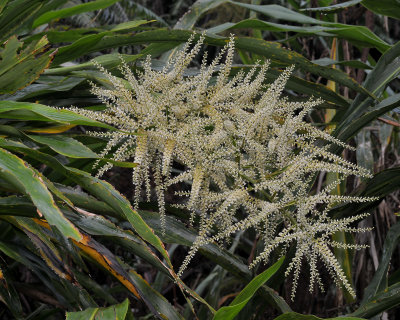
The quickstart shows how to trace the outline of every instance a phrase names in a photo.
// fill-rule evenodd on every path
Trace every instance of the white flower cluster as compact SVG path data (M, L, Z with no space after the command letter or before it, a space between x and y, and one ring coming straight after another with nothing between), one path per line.
M265 250L252 261L251 268L262 261L267 261L271 253L278 247L288 247L292 242L296 247L295 256L287 271L294 273L293 297L295 292L302 260L307 259L311 269L310 289L321 282L317 269L317 259L323 261L333 277L354 295L353 290L332 251L332 247L349 248L348 245L331 241L331 235L338 231L358 232L366 231L349 226L364 215L338 220L329 217L329 209L341 202L361 202L371 200L366 198L330 195L336 183L325 187L321 192L311 195L310 191L315 174L320 171L337 172L343 180L349 175L370 176L369 172L327 151L329 144L346 145L306 122L304 118L313 107L321 103L320 99L303 102L291 102L280 96L293 69L289 66L271 85L265 85L265 76L269 63L254 66L247 74L241 72L230 78L234 52L234 39L230 40L210 65L206 65L206 54L197 75L184 77L184 72L201 47L204 36L194 43L194 34L182 50L160 71L152 70L149 57L144 64L144 71L135 76L123 61L121 69L125 79L116 78L100 66L100 70L106 74L113 86L108 89L93 86L92 92L106 104L107 110L100 112L76 109L79 113L115 126L119 131L95 133L110 140L100 156L106 156L114 147L113 160L126 160L133 157L138 166L134 168L135 204L137 208L142 188L146 188L149 198L152 174L163 223L165 218L164 193L172 184L191 183L191 191L178 193L188 198L183 206L192 213L192 223L195 216L200 216L198 235L179 271L180 276L198 249L209 242L221 242L239 230L255 228L263 235ZM170 174L173 160L186 167L179 175ZM112 165L105 165L97 175L101 175Z

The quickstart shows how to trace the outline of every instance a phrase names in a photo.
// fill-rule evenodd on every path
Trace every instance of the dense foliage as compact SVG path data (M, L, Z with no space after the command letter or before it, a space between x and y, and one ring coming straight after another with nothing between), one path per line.
M125 0L68 1L64 0L7 0L0 3L0 280L1 319L164 319L313 319L346 315L343 319L395 319L400 298L399 253L400 226L395 215L399 207L399 90L400 56L398 3L394 0L310 1L231 1L225 0L136 2Z

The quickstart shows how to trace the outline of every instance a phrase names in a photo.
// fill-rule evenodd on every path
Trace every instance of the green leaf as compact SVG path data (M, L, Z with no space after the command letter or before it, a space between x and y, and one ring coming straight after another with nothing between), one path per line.
M254 19L248 19L235 23L227 22L213 27L208 29L208 33L219 33L223 32L227 30L238 29L252 28L262 30L266 30L274 32L297 32L303 34L317 34L324 31L329 30L333 30L334 28L319 26L296 26L281 24Z
M2 0L0 3L0 15L6 5L8 4L6 3L10 0Z
M47 136L43 135L28 135L28 137L38 143L47 145L56 152L69 157L76 158L98 158L97 154L83 144L76 140L72 138L64 136L54 135Z
M221 308L216 312L213 319L216 320L230 320L234 318L244 307L249 301L260 287L279 269L284 259L282 256L276 263L259 275L254 278L239 294L229 305Z
M120 228L107 219L97 214L93 214L97 211L88 212L79 208L78 210L79 214L75 214L69 211L64 211L68 218L76 225L90 235L106 237L121 245L126 248L131 252L139 256L169 276L169 270L143 241L133 234L133 232L128 230L124 230ZM90 199L89 203L86 204L86 207L91 207L92 199ZM87 193L85 197L89 197ZM75 201L74 204L79 205Z
M106 308L89 308L83 311L75 312L66 312L66 320L83 320L81 319L90 320L125 320L126 318L129 306L129 300L125 299L121 304L114 305Z
M135 28L143 24L145 24L153 22L157 20L150 20L152 21L144 20L135 20L131 21L125 22L112 27L112 28L109 30L114 32L119 31L125 31L130 29Z
M389 107L386 111L384 104L396 106L396 99L399 99L399 95L395 95L386 99L380 103L374 106L374 100L361 92L353 101L352 105L340 117L338 125L333 134L335 136L344 141L353 136L359 130L368 123L382 114L379 111L374 114L372 112L381 108L381 111L387 112L391 109ZM389 50L381 56L373 70L367 74L364 86L367 91L378 97L382 94L387 85L400 74L400 59L398 58L400 54L400 40ZM370 112L371 114L361 121L364 123L357 122L359 126L358 130L352 130L349 124L363 116L366 112ZM353 132L349 134L343 134L343 131L349 130ZM338 148L336 152L340 151Z
M5 217L5 219L15 225L23 231L30 239L37 249L40 255L49 267L60 277L69 281L72 281L73 277L69 269L59 251L51 241L50 241L48 233L45 233L42 227L29 218L23 217Z
M137 273L132 268L129 271L130 278L134 281L136 285L141 291L144 297L148 297L147 298L157 311L158 312L153 313L162 319L175 320L183 320L183 318L171 305L165 297L155 290Z
M69 177L72 179L84 188L91 192L92 194L105 202L117 212L126 217L140 237L151 244L161 253L171 267L171 263L167 252L165 249L163 244L159 238L155 235L153 230L149 227L138 213L133 210L128 200L112 187L109 183L94 177L83 171L73 168L68 168L68 171L71 176Z
M19 89L25 87L37 79L42 72L49 66L53 58L53 54L48 52L50 50L46 36L42 37L40 40L33 42L28 46L22 50L23 42L18 41L17 37L13 36L5 43L4 48L0 49L0 93L12 93Z
M373 278L368 286L364 292L364 296L360 308L361 308L369 302L375 299L374 297L377 293L386 289L387 285L387 275L391 259L392 256L400 240L400 221L399 221L390 228L388 232L383 246L382 253L378 268L375 273Z
M400 94L395 94L377 104L371 108L367 110L358 110L353 113L355 114L348 117L354 119L345 126L342 121L340 127L336 129L333 134L340 140L345 142L356 135L357 133L374 120L380 116L394 109L400 105ZM332 151L336 153L343 149L339 146L333 146ZM349 121L343 120L347 123ZM351 105L354 106L354 104ZM358 115L358 117L355 116Z
M222 4L229 2L228 0L197 0L191 7L189 11L175 24L174 29L184 29L188 30L192 29L197 21L202 15L208 11L217 7Z
M74 66L63 67L48 69L45 72L46 75L64 75L69 73L73 71L86 70L90 69L97 70L97 68L93 62L95 62L101 65L105 68L109 70L114 68L120 65L122 58L127 64L131 63L135 61L142 56L142 54L134 55L117 54L108 54L102 55L93 59L89 62L81 63Z
M360 3L369 10L377 14L378 14L391 17L396 19L400 19L400 3L396 0L378 0L380 1L372 0L364 0Z
M354 44L358 46L365 47L369 47L378 49L379 51L383 53L390 49L391 46L371 31L365 26L358 26L339 24L334 24L335 28L332 30L326 30L326 32L338 37L345 39Z
M23 0L17 0L13 1L9 1L6 5L1 13L0 18L0 43L2 43L8 38L13 35L19 35L21 31L25 29L31 18L35 16L45 3L47 1L39 0L33 0L29 1Z
M120 0L97 0L71 7L58 10L55 10L47 12L42 15L35 20L32 27L35 28L41 25L49 22L53 20L58 19L69 17L78 14L90 11L98 10L103 9L110 6Z
M348 1L323 7L310 8L300 9L300 11L320 12L327 13L332 13L348 8L357 4L361 2L363 0L352 0Z
M54 226L60 230L64 236L77 240L81 239L81 235L74 225L66 219L54 202L54 200L51 194L46 187L39 175L18 157L1 148L0 149L0 176L11 183L17 182L24 189L24 193L28 195L37 208L37 209L46 219L50 225Z
M360 306L356 311L350 314L350 316L363 317L368 319L374 317L372 316L378 315L384 311L388 310L397 306L400 304L400 283L397 283L379 292L369 300L365 303Z
M251 10L262 14L272 18L287 21L296 22L302 24L324 24L325 22L305 15L291 10L285 7L278 5L273 4L271 5L258 5L242 3L234 1L230 1L228 2L237 6Z
M338 65L343 66L347 66L360 69L371 69L373 68L369 65L365 63L358 60L348 60L338 61L328 58L320 58L322 59L313 60L312 62L319 65L325 66ZM46 70L45 73L48 71L50 70Z
M227 23L208 29L208 32L213 33L219 33L227 30L249 28L272 31L275 32L296 32L302 34L307 34L335 36L345 39L356 45L364 47L375 47L382 52L387 51L391 46L377 36L367 28L363 26L356 26L341 24L330 24L326 26L295 26L273 23L255 19L248 19L235 23Z
M96 34L90 34L82 37L77 40L71 44L63 47L59 48L58 53L53 61L54 65L58 65L65 62L73 60L87 53L100 51L96 49L98 43L101 42L101 39L106 36L112 37L116 37L119 35L114 33L116 32L112 31L106 31ZM151 22L146 20L138 20L136 21L132 21L128 24L123 24L118 26L118 31L131 29L133 24L137 26ZM125 36L127 35L123 34L119 36ZM131 37L133 36L130 34L127 36Z
M286 313L281 315L274 319L275 320L324 320L321 318L317 317L313 315L305 315L294 312L289 312L291 313ZM338 317L334 318L325 318L325 320L364 320L364 319L356 317Z
M30 120L54 122L58 123L80 125L84 125L100 127L112 130L116 130L113 127L67 110L61 109L57 109L44 105L26 102L4 101L0 101L0 118L16 119L25 121Z
M24 101L34 98L41 95L45 95L52 92L57 93L69 91L85 81L85 78L69 77L65 77L47 76L43 74L50 69L46 69L37 81L11 95L10 94L2 96L1 100ZM73 104L68 102L63 105L71 105Z
M88 158L101 160L101 162L109 162L116 166L128 168L133 168L137 166L137 164L133 162L118 161L106 158L99 157L96 153L80 142L73 138L59 135L51 135L47 136L43 135L25 135L29 138L38 143L43 144L49 146L53 150L58 153L71 158Z

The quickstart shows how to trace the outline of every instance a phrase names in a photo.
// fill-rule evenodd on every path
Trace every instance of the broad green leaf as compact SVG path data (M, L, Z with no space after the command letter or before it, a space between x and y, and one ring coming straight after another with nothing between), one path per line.
M41 135L28 135L28 137L38 143L47 145L56 152L69 157L76 158L98 158L97 154L83 144L76 140L70 137L55 135L47 135L49 136Z
M70 137L55 135L46 136L42 135L28 135L26 136L38 143L43 144L48 146L56 152L65 156L72 158L89 158L101 160L101 162L109 162L116 166L130 168L136 167L138 165L133 162L118 161L106 158L101 158L94 152L86 146L77 140Z
M42 37L39 41L33 42L23 49L22 50L23 42L18 41L17 37L13 36L7 40L4 45L4 48L0 49L0 93L12 93L19 89L25 87L37 79L42 72L49 66L54 56L53 53L49 53L48 41L46 37Z
M400 59L398 58L400 54L400 42L397 42L393 47L382 55L373 69L367 76L364 85L365 89L372 93L374 96L380 97L380 96L388 84L400 74ZM347 130L352 126L348 125L353 121L357 121L361 116L367 112L374 112L370 110L375 110L382 107L381 103L389 102L395 106L395 98L389 97L374 107L374 100L364 94L360 93L353 101L352 105L347 110L340 118L340 121L336 129L333 133L333 135L345 141L353 135L345 135L342 138L343 131ZM368 122L361 124L361 128L371 121L368 119L373 119L383 114L378 112L377 116L372 114L367 118ZM353 136L360 128L356 131L352 130L350 131L354 131ZM393 96L398 98L398 95Z
M95 52L92 50L101 39L109 33L107 32L102 32L97 34L90 34L82 37L71 44L63 47L59 48L58 53L53 61L55 65L59 65L68 61L74 60L79 57L91 52Z
M40 255L46 263L57 275L66 280L70 281L74 278L65 262L62 257L59 251L55 246L49 239L49 235L45 233L43 229L39 224L35 223L32 219L24 217L6 217L5 219L15 225L23 231L30 239L37 249Z
M294 312L289 312L291 313L285 313L281 315L274 319L275 320L324 320L321 318L317 317L313 315L305 315ZM365 319L349 316L351 317L343 317L329 318L325 318L325 320L363 320Z
M0 215L11 215L16 216L35 217L39 217L36 211L35 207L29 199L28 197L18 196L10 196L6 197L0 197ZM11 187L11 190L7 189L5 190L15 191L7 182L8 187ZM0 183L0 187L2 187L2 182L6 183L3 179Z
M142 298L144 297L151 301L147 301L148 306L151 304L153 307L153 313L162 319L177 320L183 320L183 318L171 305L165 297L155 290L134 270L130 268L129 273L130 277L141 291L143 294Z
M168 269L147 245L130 231L124 230L120 228L107 219L97 214L93 214L97 211L90 212L77 208L78 215L68 211L64 211L68 218L76 225L90 235L106 237L111 240L121 245L126 248L131 252L141 257L166 274L170 276ZM86 196L89 200L85 207L90 207L93 200L87 194ZM78 207L80 203L74 202Z
M279 269L284 259L282 256L276 263L259 275L254 278L235 298L229 305L218 309L214 316L213 320L232 320L244 307L262 285Z
M44 105L26 102L4 101L0 101L0 118L6 118L11 119L44 121L67 124L84 125L106 128L111 130L115 130L114 128L105 124L75 113L69 110L57 109Z
M400 19L400 3L396 0L378 0L380 1L372 0L364 0L360 3L369 10L377 14L378 14L391 17L396 19Z
M215 26L206 30L210 33L219 33L223 32L227 30L238 29L252 28L262 30L266 30L274 32L295 32L303 34L317 34L323 32L327 30L333 30L335 29L330 27L316 26L297 26L281 24L254 19L247 19L236 23L228 22Z
M400 240L400 221L399 221L389 229L383 246L382 253L378 268L375 273L373 278L368 286L364 292L364 296L360 308L375 299L374 296L380 292L385 290L387 286L387 274L392 256L397 247ZM400 296L400 290L399 293Z
M228 1L228 2L237 6L251 10L261 14L272 18L281 20L294 22L302 24L322 24L325 22L294 11L282 6L273 4L269 5L260 5L250 4L233 1Z
M0 3L0 15L6 5L8 4L6 3L10 0L2 0Z
M83 78L73 77L51 76L47 76L42 73L39 78L35 82L11 95L10 94L4 95L0 98L0 100L25 101L30 100L39 96L44 95L51 93L57 94L60 93L64 93L71 90L86 80ZM70 107L73 103L67 103L62 104ZM48 70L50 69L46 69L45 72Z
M64 75L74 71L93 69L97 70L97 68L93 62L95 62L101 65L105 68L109 70L118 66L121 64L121 59L127 63L131 63L135 61L142 56L142 54L134 55L129 55L117 54L113 53L115 54L110 54L102 55L93 59L89 62L81 63L74 66L63 67L48 69L45 72L46 75Z
M149 21L147 20L134 20L132 21L124 22L112 27L112 28L109 30L114 32L119 31L123 31L138 27L139 25L150 23L156 21L154 20Z
M312 62L319 65L325 66L338 65L343 66L347 66L360 69L371 69L373 68L369 65L365 63L358 60L345 60L339 61L328 58L320 58L322 59L313 60ZM49 71L50 70L46 70L45 73Z
M334 27L334 30L328 31L328 32L363 45L369 42L369 46L376 46L382 52L384 52L390 48L390 45L377 36L367 28L363 26L355 26L328 22L312 18L303 14L299 13L278 5L258 5L242 3L234 1L230 1L228 2L240 7L246 8L270 17L274 19L277 19L285 21L296 22L302 24L310 24L323 25L326 27Z
M356 26L340 24L321 26L294 26L274 23L253 19L248 19L237 23L227 23L208 29L208 32L213 33L219 33L227 30L238 29L243 29L251 28L276 32L296 32L302 34L309 34L334 36L338 36L343 39L345 39L354 44L364 47L375 47L382 52L387 51L391 46L377 36L367 28L363 26Z
M114 305L106 308L89 308L83 311L73 312L66 312L66 320L84 320L82 319L89 320L125 320L126 318L129 306L129 300L125 299L121 304Z
M39 17L35 20L32 27L35 28L41 25L49 22L56 19L60 19L68 17L85 12L103 9L110 6L120 0L97 0L66 8L63 9L50 11L45 13Z
M400 283L397 283L379 292L375 295L369 300L363 304L354 312L349 315L351 316L362 317L368 319L372 318L373 316L378 315L384 311L388 310L397 306L400 304Z
M54 44L57 43L70 43L90 34L96 34L105 31L103 28L94 28L96 27L91 28L87 27L88 28L79 28L60 31L56 29L49 29L48 31L35 34L31 35L24 39L27 43L37 40L42 36L46 35L50 43Z
M91 52L95 52L100 50L95 49L103 37L107 36L111 37L115 37L119 34L112 31L106 31L96 34L90 34L80 38L71 44L63 47L59 48L58 53L53 61L54 65L58 65L65 62L73 60L76 58ZM136 20L138 21L133 21L128 24L119 25L117 32L118 31L131 29L133 24L137 26L151 22L146 20ZM119 36L126 36L126 34L122 34ZM132 35L130 34L127 36L132 37Z
M344 2L331 5L322 7L310 8L300 9L300 11L304 11L330 13L336 12L340 10L346 9L352 6L356 5L362 1L363 0L349 0L351 1L346 1Z
M347 40L358 46L365 47L370 47L378 49L379 51L383 53L390 49L392 45L390 45L376 35L365 26L357 26L351 25L335 24L334 30L327 30L326 32L338 37L338 38L342 38Z
M188 30L192 29L197 21L202 15L208 11L217 7L220 5L228 2L228 0L197 0L191 7L189 11L175 24L174 29L184 29Z
M13 183L14 180L23 186L25 193L29 196L39 212L45 217L49 224L59 229L66 237L78 240L81 239L81 235L74 225L66 219L58 207L57 207L51 194L48 190L37 172L36 172L25 164L21 159L5 150L0 148L0 177L1 177Z
M400 94L395 94L373 106L374 107L367 110L359 110L349 117L354 119L346 125L341 124L340 128L335 130L333 134L340 140L346 142L353 137L361 130L374 120L386 113L394 109L400 105ZM332 149L333 152L339 152L342 148L338 146L333 146ZM357 113L358 117L354 117ZM354 106L354 104L351 105Z
M2 43L8 38L13 35L19 35L20 32L24 30L32 17L34 17L46 1L40 0L32 0L28 1L24 0L17 0L13 1L9 1L3 9L0 16L0 43Z
M133 210L128 200L112 187L109 183L94 177L83 171L73 168L68 168L68 173L71 175L70 178L87 190L92 194L105 202L121 215L125 216L140 237L151 244L161 253L171 267L171 263L167 252L161 240L155 235L153 230L149 227L138 213Z

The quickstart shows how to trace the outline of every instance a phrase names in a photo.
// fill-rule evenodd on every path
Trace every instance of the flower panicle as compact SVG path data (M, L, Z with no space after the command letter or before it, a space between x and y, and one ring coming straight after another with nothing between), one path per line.
M147 190L147 198L151 198L150 190L153 183L159 205L163 229L166 228L164 193L173 185L190 185L190 191L175 191L178 196L188 199L172 204L177 207L189 209L192 223L198 217L200 231L179 271L180 276L201 246L227 239L237 231L255 228L265 236L265 250L255 258L250 267L267 260L275 249L293 244L296 248L295 255L286 272L293 272L293 297L294 297L303 258L310 264L310 289L321 282L316 261L321 259L334 278L352 294L355 294L331 250L332 247L358 249L364 247L344 244L330 240L330 236L337 231L361 232L366 231L352 227L353 222L365 216L337 219L329 217L329 209L340 202L362 202L372 200L367 198L330 195L335 184L327 186L314 196L308 193L310 181L317 171L336 172L340 177L336 184L350 175L365 177L371 176L368 171L328 151L331 144L349 147L341 141L307 123L305 119L312 108L321 103L322 99L311 99L305 102L293 102L281 96L295 66L289 66L269 85L265 84L269 62L257 62L246 75L243 71L231 77L235 49L233 36L209 66L204 55L198 74L188 76L184 74L199 51L206 37L203 33L194 44L195 35L191 36L183 49L170 59L162 70L152 70L150 57L146 58L141 72L134 73L123 60L121 70L125 80L116 77L97 64L111 84L106 89L92 84L92 92L107 106L105 110L98 112L75 108L73 110L90 118L113 125L120 130L92 133L109 140L101 156L111 153L112 160L126 161L133 157L138 166L134 168L132 179L135 186L135 208L141 200L143 188ZM178 175L171 170L174 162L180 163L184 169ZM112 166L108 164L97 171L101 175ZM244 218L238 220L238 209Z

